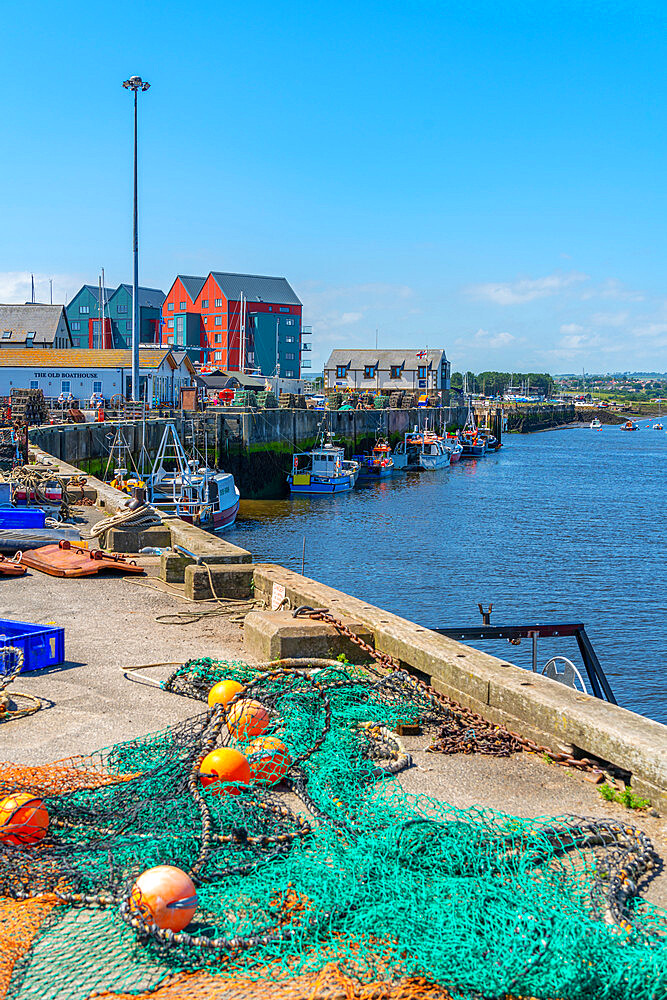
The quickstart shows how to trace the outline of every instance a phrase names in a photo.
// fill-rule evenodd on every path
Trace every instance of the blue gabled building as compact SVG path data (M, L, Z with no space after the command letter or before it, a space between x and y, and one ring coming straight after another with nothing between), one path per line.
M104 307L100 306L99 286L85 284L65 307L74 348L127 349L131 347L132 333L132 285L124 283L113 289L104 288ZM141 344L160 344L162 307L165 297L163 291L140 286L138 290L139 296L139 339Z

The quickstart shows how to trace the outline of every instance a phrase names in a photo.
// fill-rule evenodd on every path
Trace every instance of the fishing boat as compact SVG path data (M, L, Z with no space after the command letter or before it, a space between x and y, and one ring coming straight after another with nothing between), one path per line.
M359 479L372 479L383 478L389 476L393 473L394 465L392 454L392 449L386 440L379 440L375 445L370 455L357 455L353 456L354 460L358 462L360 467L359 474Z
M240 495L231 473L212 470L198 457L188 458L173 423L167 423L151 471L143 477L148 502L157 509L165 513L177 515L187 522L216 530L223 530L234 524L239 509Z
M636 422L631 420L628 420L621 425L620 429L624 431L637 431L640 429L638 424Z
M286 477L291 493L312 495L338 493L351 491L355 486L360 470L359 462L352 460L345 460L343 447L334 445L330 433L322 431L317 446L307 453L294 453L292 472ZM306 459L302 465L301 459Z
M402 470L433 470L449 466L451 458L451 449L436 435L430 431L419 432L415 429L412 433L405 433L403 441L399 442L394 452L393 458L395 467Z
M661 418L661 400L658 403L658 418L656 422L652 424L651 429L660 431L664 430L663 424Z
M460 439L462 447L461 458L473 458L482 457L486 451L486 441L480 432L477 427L473 410L471 404L471 399L469 396L468 401L468 413L465 425L460 435Z
M450 450L450 465L457 464L460 460L463 450L459 437L455 434L447 434L443 440L445 444Z
M501 446L494 434L493 435L489 429L479 429L477 434L484 439L486 446L486 451L489 452L497 451Z
M599 418L595 417L590 424L590 429L597 430L602 430L602 424Z

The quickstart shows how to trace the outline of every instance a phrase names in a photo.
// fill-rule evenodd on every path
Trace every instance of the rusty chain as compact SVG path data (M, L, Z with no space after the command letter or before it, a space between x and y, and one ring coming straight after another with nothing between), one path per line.
M504 726L491 723L482 716L434 689L419 678L410 674L410 681L433 701L450 713L456 721L455 728L443 726L438 741L428 748L430 752L455 753L466 753L479 752L500 756L505 756L522 750L548 757L554 764L583 771L595 776L594 781L599 784L604 778L603 771L588 758L576 758L571 754L553 750L515 732ZM361 649L382 668L391 673L402 668L400 662L389 655L378 651L330 613L328 609L300 606L292 612L293 617L305 617L331 625L343 636Z

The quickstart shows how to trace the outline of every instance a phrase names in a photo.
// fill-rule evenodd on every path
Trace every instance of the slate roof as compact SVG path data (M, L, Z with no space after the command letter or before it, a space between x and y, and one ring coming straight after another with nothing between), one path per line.
M27 338L27 332L34 332L33 344L37 345L53 343L60 321L64 313L64 307L60 305L50 305L29 303L24 305L20 304L0 304L0 346L7 344L24 344ZM3 335L6 330L11 330L11 337L5 339Z
M263 276L221 272L211 272L214 279L228 300L239 301L242 292L249 302L262 302L289 305L302 305L291 286L284 277Z
M100 368L132 368L132 354L130 350L113 349L101 350L91 349L39 350L27 348L20 350L7 349L0 351L0 367L45 367L53 369ZM178 367L172 352L167 349L139 349L139 368L158 368L165 358L170 355L170 367ZM193 368L186 358L186 367Z
M83 289L87 290L92 294L95 299L99 301L99 285L84 284L75 295L72 300L78 296ZM113 295L115 289L105 286L104 291L105 302L108 302L109 298Z
M138 291L139 303L140 307L145 307L161 309L166 297L162 290L149 288L143 286L139 286ZM124 288L132 299L133 290L131 284L121 283L113 294L115 294L120 288Z
M206 277L179 275L176 276L182 283L193 303L201 291L206 281Z
M363 369L365 365L378 364L381 370L387 370L392 366L402 366L411 371L426 363L433 369L437 368L446 357L444 350L428 350L426 359L418 358L419 348L412 348L405 350L375 350L371 349L333 350L325 366L325 370L334 368L339 365L349 366L350 370L358 370Z

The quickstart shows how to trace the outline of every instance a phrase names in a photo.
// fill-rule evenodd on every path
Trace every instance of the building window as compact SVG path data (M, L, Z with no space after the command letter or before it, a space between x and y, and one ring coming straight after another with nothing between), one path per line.
M82 314L89 314L89 306L85 305L80 305L79 308L79 313Z
M290 361L295 359L295 357L294 353L286 353L285 355L285 359Z
M375 365L364 365L364 379L371 379L375 377L376 367Z
M100 332L100 322L98 319L97 321L93 321L93 334L99 334Z
M35 390L39 388L39 384L37 380L34 380L30 381L30 388L31 390Z
M336 369L336 378L339 379L345 378L347 373L347 366L343 365L338 365Z
M169 302L167 305L168 312L169 311L173 311L174 309L174 304L173 302Z
M288 319L284 322L286 322L286 325L294 325L294 319Z
M279 311L282 313L289 313L289 307L279 307Z
M392 365L390 369L390 379L399 379L401 376L401 366L397 365Z
M215 318L214 322L215 326L221 326L222 324L222 317L220 316L215 316Z
M117 304L117 312L120 313L127 313L127 304L119 304L121 303Z
M295 337L289 335L285 337L286 343L294 343L295 341Z
M220 334L215 334L215 343L221 343L222 341L222 335Z
M101 393L102 391L102 382L100 381L94 381L93 384L93 392L96 393Z
M176 327L177 333L182 333L184 329L184 318L180 315L177 319Z
M214 356L215 358L215 360L221 360L222 358L222 352L220 351L216 351Z
M61 385L61 391L66 394L70 393L71 389L71 384L69 380L62 380Z
M209 300L207 299L203 300L202 301L201 305L204 309L208 308L209 304Z
M285 377L289 378L293 378L296 376L295 375L294 371L290 370L285 372Z
M214 301L214 306L217 307L222 307L222 299L217 297Z
M173 330L174 326L174 321L173 317L168 319L167 325L169 330Z
M74 331L79 331L81 327L80 321L72 321L70 325L71 330Z
M186 309L186 301L180 301L179 305L179 309L182 311L185 311Z
M427 369L425 365L422 365L418 366L418 378L421 379L425 379L426 375Z
M127 322L126 320L126 329L127 331L131 331L132 329L132 321L128 320Z
M33 347L34 338L35 336L35 332L33 332L29 331L26 336L26 347Z
M11 337L11 330L4 330L2 336L3 339L10 339Z

